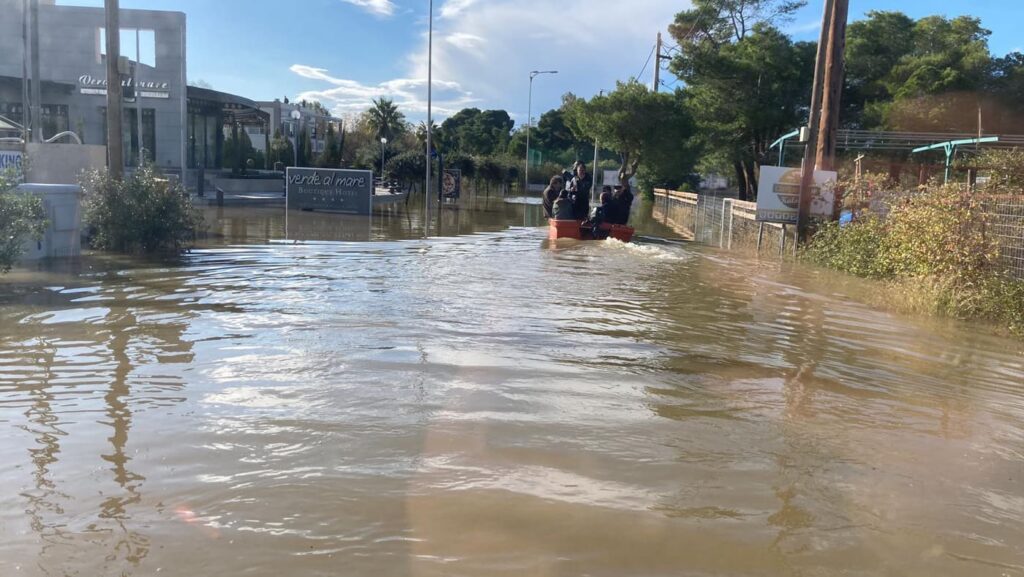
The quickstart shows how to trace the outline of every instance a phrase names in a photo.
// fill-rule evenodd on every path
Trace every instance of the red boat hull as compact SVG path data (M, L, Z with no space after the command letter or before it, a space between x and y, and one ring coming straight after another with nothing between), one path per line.
M551 240L565 238L580 240L596 240L591 227L583 225L581 221L571 220L561 220L549 219L549 236ZM603 233L600 238L609 237L624 242L630 242L636 229L628 226L604 223L599 226Z

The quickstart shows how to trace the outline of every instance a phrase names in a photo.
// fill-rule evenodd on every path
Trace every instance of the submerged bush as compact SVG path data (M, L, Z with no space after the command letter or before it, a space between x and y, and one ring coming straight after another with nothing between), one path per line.
M958 185L934 185L906 195L893 194L888 197L883 208L868 209L863 198L854 201L854 220L844 225L829 223L819 229L803 253L804 257L820 265L859 276L891 281L891 290L887 294L893 304L900 308L961 318L978 318L999 322L1014 332L1024 334L1024 283L1006 274L995 239L986 234L989 224L981 203L975 194Z
M81 181L85 195L84 219L90 230L90 245L95 249L129 253L177 254L191 246L202 217L193 206L190 198L180 183L168 181L151 165L146 165L122 180L113 179L107 172L94 171L86 174Z
M39 239L45 230L46 221L44 208L41 199L33 195L16 194L12 192L15 182L10 172L0 173L0 273L7 273L21 256L26 242L34 238Z

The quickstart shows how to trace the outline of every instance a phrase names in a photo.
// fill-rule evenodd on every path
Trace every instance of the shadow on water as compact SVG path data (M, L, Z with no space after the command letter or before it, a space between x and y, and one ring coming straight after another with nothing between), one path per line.
M436 210L429 219L416 204L380 211L370 219L257 208L207 209L208 234L197 249L174 263L95 255L18 271L0 281L0 547L0 575L266 574L449 575L672 575L684 567L696 574L872 574L997 575L1024 572L1023 364L1020 345L968 324L898 317L861 304L871 285L799 266L757 260L683 243L639 208L634 216L640 243L548 241L537 203L493 198L468 199Z

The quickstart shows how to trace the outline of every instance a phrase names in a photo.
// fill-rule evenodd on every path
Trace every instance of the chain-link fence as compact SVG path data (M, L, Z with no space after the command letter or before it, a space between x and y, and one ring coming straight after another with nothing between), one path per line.
M993 195L984 199L983 206L987 217L988 231L997 242L999 246L1001 255L1009 271L1018 278L1024 279L1024 193L1014 195Z

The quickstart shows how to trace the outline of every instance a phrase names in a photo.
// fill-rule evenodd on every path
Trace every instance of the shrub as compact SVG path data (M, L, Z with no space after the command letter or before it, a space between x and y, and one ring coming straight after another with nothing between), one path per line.
M190 198L180 183L172 182L162 177L153 165L148 164L122 180L115 180L107 172L94 171L84 174L82 185L85 194L84 219L90 230L90 245L96 249L128 253L177 254L187 249L195 239L196 231L201 222L201 216L193 206Z
M820 227L803 253L806 258L824 266L859 276L891 281L890 290L885 293L890 303L899 308L954 317L983 319L1001 323L1012 332L1024 333L1024 282L1013 279L1005 273L995 241L986 234L988 223L980 201L966 189L958 185L935 185L904 196L893 194L887 198L884 218L871 209L856 211L854 220L848 224L828 223ZM853 199L853 206L863 206L864 199Z
M28 240L42 237L46 224L45 213L41 199L35 196L16 194L12 192L15 182L11 172L0 173L0 273L7 273L20 257Z

